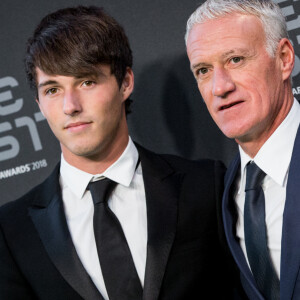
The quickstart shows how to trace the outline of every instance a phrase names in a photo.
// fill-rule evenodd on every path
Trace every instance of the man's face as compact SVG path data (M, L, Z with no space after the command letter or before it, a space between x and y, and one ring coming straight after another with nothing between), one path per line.
M291 105L291 101L286 99L286 83L288 79L288 73L283 71L283 62L278 50L273 59L266 51L265 35L261 24L258 18L250 15L233 14L228 16L208 21L202 24L196 24L191 31L187 43L187 51L193 73L196 78L199 90L213 119L227 137L234 138L240 143L247 143L255 140L263 143L283 120Z
M60 142L63 154L66 159L70 161L76 157L86 157L98 159L103 159L111 151L116 147L120 140L128 139L128 135L127 128L124 105L124 101L130 96L133 88L133 75L131 69L128 70L121 88L118 85L115 76L111 74L110 66L105 65L99 66L99 75L79 78L57 75L48 75L38 68L37 69L38 102L40 109L46 118L53 132Z

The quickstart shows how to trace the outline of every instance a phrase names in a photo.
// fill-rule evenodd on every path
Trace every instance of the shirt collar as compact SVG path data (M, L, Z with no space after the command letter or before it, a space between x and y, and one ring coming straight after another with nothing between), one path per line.
M132 180L136 169L136 165L138 161L138 152L135 146L130 137L129 136L129 141L127 146L122 154L116 162L115 162L101 174L90 174L78 169L67 163L62 154L61 157L61 163L60 170L62 189L65 185L70 188L74 194L78 196L78 198L82 198L86 190L87 186L90 181L95 181L100 179L106 177L120 184L128 187Z
M284 120L270 137L263 145L253 160L257 166L273 179L278 185L284 186L286 181L294 143L299 125L300 119L300 106L297 100L295 98L293 105L290 111ZM244 182L245 172L245 168L248 162L252 160L243 150L239 145L239 150L241 158L241 182ZM242 183L240 187L241 190Z

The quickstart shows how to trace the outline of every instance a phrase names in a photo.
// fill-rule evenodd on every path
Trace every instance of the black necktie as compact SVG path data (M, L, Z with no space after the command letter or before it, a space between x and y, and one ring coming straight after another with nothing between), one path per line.
M105 284L110 300L141 300L143 292L141 284L125 237L120 222L108 206L107 200L109 195L117 184L106 177L105 179L90 183L88 187L92 195L94 206L94 226L95 238L102 272Z
M246 183L245 192L246 193L244 211L244 225L245 239L247 254L252 273L261 292L266 299L271 300L279 299L280 295L280 284L268 251L265 218L265 204L264 193L261 186L263 180L266 174L253 162L247 165Z

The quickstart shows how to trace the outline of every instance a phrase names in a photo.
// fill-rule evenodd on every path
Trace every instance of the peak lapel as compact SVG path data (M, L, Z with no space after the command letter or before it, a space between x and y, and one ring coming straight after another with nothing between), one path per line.
M300 219L300 178L300 130L299 127L295 142L289 171L286 195L286 200L283 218L282 240L281 245L281 263L280 286L280 299L284 300L287 299L292 299L297 277L299 272L300 262Z
M145 277L143 300L154 300L158 299L161 286L169 256L175 236L177 219L177 204L179 195L180 183L182 177L181 174L174 173L174 170L161 157L150 152L138 146L142 167L145 188L147 208L147 220L148 234L147 255Z
M41 187L40 192L37 196L32 207L29 208L29 214L38 232L44 246L50 258L62 276L84 299L93 300L97 299L102 300L103 299L84 268L77 254L70 235L66 221L61 196L61 192L58 180L59 176L59 167L58 165L49 178L45 181Z

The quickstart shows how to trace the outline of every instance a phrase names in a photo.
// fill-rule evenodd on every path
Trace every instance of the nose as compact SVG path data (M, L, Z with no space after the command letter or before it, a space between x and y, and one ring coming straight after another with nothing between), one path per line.
M75 91L71 90L65 90L64 97L63 110L66 115L74 115L82 111L81 103L79 97L79 96Z
M227 95L235 89L235 85L228 71L223 68L216 68L214 69L213 82L213 89L212 91L214 96L225 98Z

